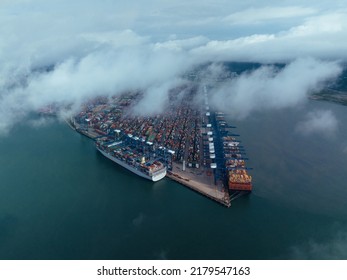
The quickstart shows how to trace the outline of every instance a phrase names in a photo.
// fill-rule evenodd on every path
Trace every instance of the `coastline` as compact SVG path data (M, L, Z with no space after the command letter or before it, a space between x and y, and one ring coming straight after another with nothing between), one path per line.
M182 185L224 206L229 208L231 205L231 200L228 194L224 192L220 185L216 186L211 185L201 181L202 180L194 180L191 175L187 172L178 171L178 167L176 167L174 172L167 172L166 177L181 184ZM90 129L84 131L74 124L71 119L65 118L64 120L71 129L95 141L100 135Z

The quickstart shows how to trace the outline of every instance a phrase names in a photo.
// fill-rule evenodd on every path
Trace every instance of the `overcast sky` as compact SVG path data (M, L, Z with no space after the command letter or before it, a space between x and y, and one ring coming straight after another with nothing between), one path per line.
M347 9L344 1L296 1L261 1L207 0L203 1L163 0L133 1L98 0L0 0L0 130L6 130L23 116L17 112L24 113L30 109L35 109L49 102L60 101L74 102L100 93L105 94L118 93L124 90L141 88L149 92L148 96L159 96L158 104L167 97L158 95L159 92L175 85L174 81L180 83L180 75L195 65L209 61L253 61L270 63L277 62L292 62L300 58L301 63L291 64L299 67L300 78L304 79L310 65L314 65L317 75L313 77L309 74L310 86L302 82L304 87L299 89L303 96L322 81L337 76L339 72L338 61L347 57ZM55 64L56 70L49 74L33 74L32 69ZM288 85L298 77L287 78ZM265 78L269 80L277 75L268 74ZM25 85L18 83L23 81L24 76L27 80ZM258 79L257 75L248 77ZM308 61L305 66L301 61Z
M347 36L347 8L344 1L313 0L303 1L292 0L288 1L257 1L209 0L201 1L163 0L133 1L93 0L86 1L78 0L73 1L67 0L0 0L0 61L19 58L29 60L28 63L41 63L64 59L66 55L81 55L96 48L96 43L106 43L113 41L119 47L130 44L149 43L158 44L171 50L185 48L194 53L214 58L239 60L278 61L289 60L304 55L325 58L346 58ZM121 33L127 30L133 34L119 39L112 35ZM186 45L184 39L190 39Z

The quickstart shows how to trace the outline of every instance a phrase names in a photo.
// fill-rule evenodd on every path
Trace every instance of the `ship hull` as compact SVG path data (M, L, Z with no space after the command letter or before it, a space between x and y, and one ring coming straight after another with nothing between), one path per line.
M229 182L229 188L230 190L241 191L252 191L252 184L250 183L233 183Z
M97 147L97 150L106 157L116 163L130 171L135 174L141 177L154 182L158 181L162 179L166 176L166 170L157 175L152 176L145 174L137 169L116 158L113 157L107 153L103 151Z

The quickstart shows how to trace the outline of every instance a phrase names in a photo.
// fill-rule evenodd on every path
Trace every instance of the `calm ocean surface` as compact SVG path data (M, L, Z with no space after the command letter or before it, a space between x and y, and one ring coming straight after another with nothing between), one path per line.
M251 172L254 180L254 192L249 196L234 201L231 208L227 209L168 179L153 183L138 177L118 166L98 153L92 141L74 132L64 123L52 120L50 125L35 127L29 121L14 128L8 136L0 138L0 259L242 259L347 258L347 126L347 107L323 102L311 101L303 107L255 114L243 121L232 121L250 159L248 165L254 168ZM303 135L296 131L297 124L304 119L307 112L314 110L332 110L339 121L339 130L332 136L319 134Z

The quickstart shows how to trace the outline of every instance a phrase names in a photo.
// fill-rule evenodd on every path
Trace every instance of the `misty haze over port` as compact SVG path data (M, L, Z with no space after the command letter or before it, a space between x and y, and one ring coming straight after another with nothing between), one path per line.
M347 241L346 172L347 131L345 127L347 107L341 105L346 99L347 10L344 1L259 1L148 1L81 1L5 0L0 3L0 121L1 164L0 179L0 258L67 258L132 258L257 258L347 258L345 245ZM228 122L234 125L242 143L246 148L254 184L253 194L234 201L230 209L223 208L167 179L153 184L126 172L97 154L93 142L73 132L62 120L78 113L85 102L100 96L111 98L130 92L141 92L141 98L129 113L145 117L165 113L171 91L193 81L198 85L196 104L203 101L203 86L208 85L210 106L227 113ZM52 104L59 108L58 119L37 117L37 111ZM178 92L178 99L185 94Z

